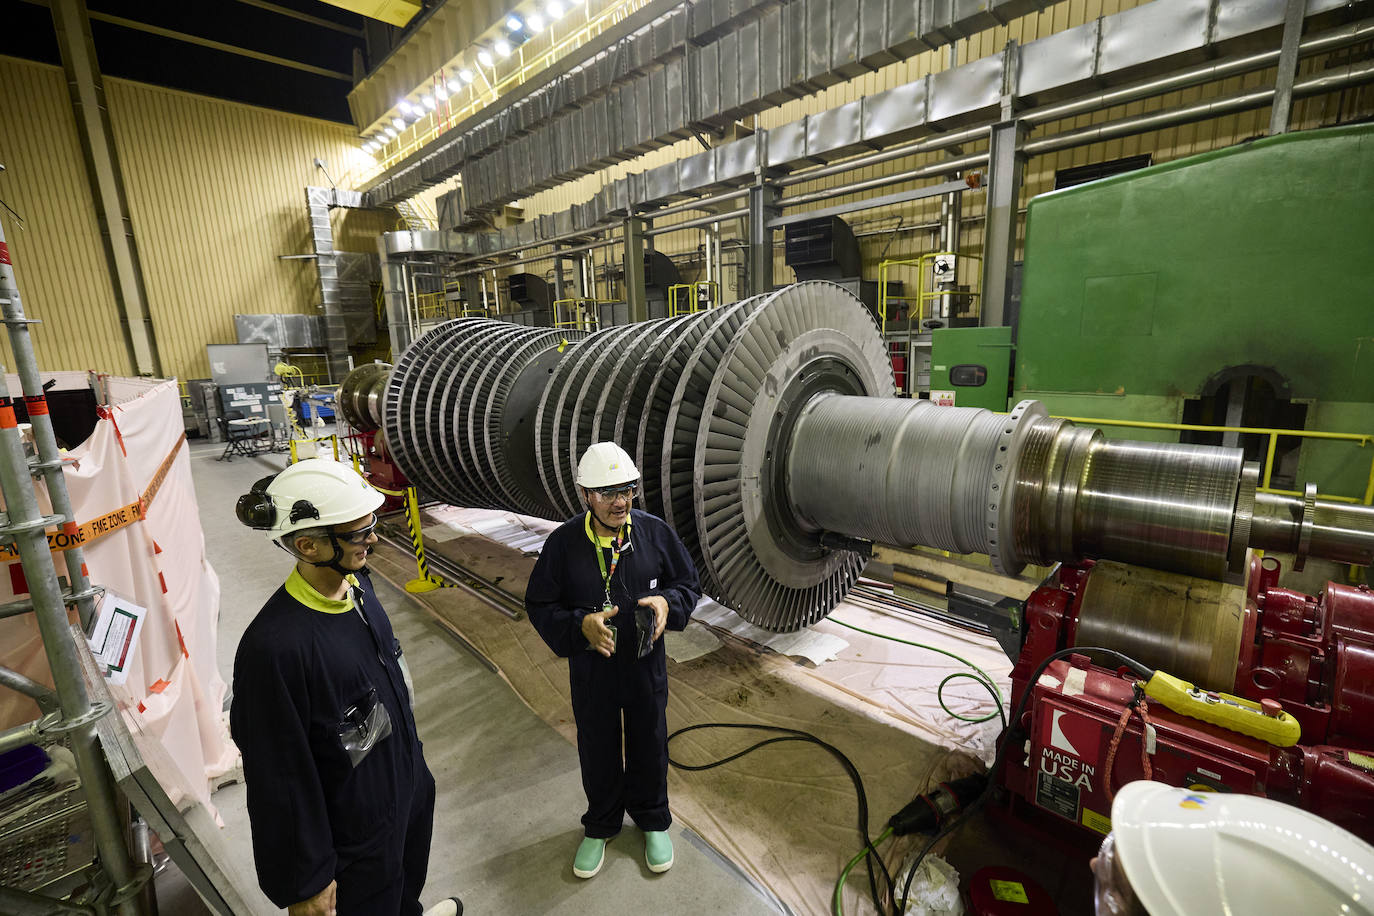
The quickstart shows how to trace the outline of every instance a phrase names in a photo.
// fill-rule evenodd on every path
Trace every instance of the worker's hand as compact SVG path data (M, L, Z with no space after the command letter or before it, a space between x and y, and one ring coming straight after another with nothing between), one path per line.
M658 595L650 595L639 599L638 604L653 608L655 615L655 626L653 639L656 640L660 638L666 626L669 607L665 597Z
M618 614L618 606L613 606L610 610L591 613L584 616L582 620L582 631L590 646L599 653L608 658L614 653L615 643L611 630L605 624L605 620Z
M288 916L336 916L336 905L337 881L332 881L320 893L309 899L288 907Z

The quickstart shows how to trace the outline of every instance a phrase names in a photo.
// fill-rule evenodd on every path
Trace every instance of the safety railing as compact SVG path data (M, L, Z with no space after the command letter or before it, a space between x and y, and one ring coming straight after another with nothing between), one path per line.
M691 283L670 285L668 289L668 317L691 314L713 308L720 304L719 285L716 281L700 281Z
M590 331L600 330L600 317L596 307L600 305L610 305L621 304L622 300L585 298L566 298L555 300L553 304L554 327Z
M878 279L879 299L879 317L882 332L886 335L888 317L895 305L907 304L907 329L919 334L927 317L943 314L952 316L958 310L954 306L967 302L980 308L962 309L963 313L972 316L979 314L981 303L981 257L941 251L927 253L914 258L888 259L880 262ZM915 267L917 271L917 292L915 296L893 296L889 289L893 268Z
M1098 418L1061 417L1077 424L1087 426L1182 431L1248 434L1267 436L1266 456L1261 471L1261 482L1257 491L1279 495L1302 497L1303 491L1281 489L1271 486L1279 437L1289 437L1318 440L1351 442L1361 448L1374 442L1374 434L1339 433L1315 430L1308 430L1221 426ZM1370 467L1363 498L1329 494L1318 494L1321 499L1354 504L1374 505L1374 454L1371 454Z
M552 38L548 48L536 51L530 50L528 42L513 49L514 67L493 81L488 71L494 68L479 66L470 68L476 80L452 95L442 83L447 75L440 73L434 79L436 90L442 87L447 99L437 100L435 108L404 129L396 139L386 145L375 161L375 167L361 166L355 186L369 180L422 148L457 124L521 85L647 4L649 0L614 0L593 14L588 4L574 5L569 14L581 11L586 18L581 24L549 23L544 27Z
M889 294L890 279L893 268L908 266L920 266L921 257L908 259L885 259L880 262L878 274L878 287L879 293L878 306L881 332L886 336L888 317L892 312L892 306L902 303L916 303L917 319L919 323L919 297L893 296ZM907 312L908 322L910 321L912 308L908 307Z
M955 306L958 300L966 300L976 308L962 310L967 317L975 317L980 314L982 263L981 257L950 252L933 252L922 255L919 260L919 283L918 292L919 318L923 322L927 316L944 315L953 317L957 310Z

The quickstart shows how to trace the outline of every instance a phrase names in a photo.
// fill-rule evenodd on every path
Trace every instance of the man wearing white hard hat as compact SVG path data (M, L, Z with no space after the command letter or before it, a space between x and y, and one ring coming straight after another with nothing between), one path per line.
M601 870L607 841L621 830L626 813L644 833L646 865L659 874L673 865L667 790L666 659L661 637L665 628L682 631L701 594L696 571L680 538L663 520L632 507L640 476L631 457L613 442L590 445L577 466L576 483L588 511L569 520L550 535L531 574L525 600L530 619L551 650L569 660L571 695L587 809L582 818L585 834L574 857L573 872L578 878L590 878Z
M1217 914L1341 914L1345 916L1374 916L1374 848L1340 827L1312 813L1267 798L1233 793L1200 792L1141 779L1127 784L1117 793L1112 806L1112 829L1093 862L1096 915L1101 916L1210 916Z
M401 649L367 575L366 559L376 541L376 512L385 498L351 468L329 459L305 459L258 483L237 502L236 513L245 525L263 531L296 561L287 580L266 603L243 634L234 661L231 732L242 754L256 869L265 895L292 916L419 916L433 825L435 784L423 756L411 707L413 700ZM454 916L463 912L460 900L451 897L429 912Z

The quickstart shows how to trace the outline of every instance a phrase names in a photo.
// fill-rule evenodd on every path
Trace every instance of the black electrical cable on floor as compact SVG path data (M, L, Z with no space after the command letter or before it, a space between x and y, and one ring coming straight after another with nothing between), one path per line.
M894 905L899 913L905 911L914 875L923 859L938 842L966 823L986 802L996 788L998 775L1006 756L1008 747L1014 744L1019 746L1021 721L1028 700L1043 673L1052 662L1075 654L1109 656L1147 681L1154 675L1155 671L1123 653L1107 648L1078 646L1055 652L1042 660L1030 677L1015 708L989 771L987 788L956 818L950 821L927 842L912 862L900 898L894 898Z
M881 873L887 887L895 898L896 884L885 864L874 848L875 844L869 832L867 796L861 776L851 760L836 747L807 732L775 726L741 723L701 723L680 728L668 735L667 743L687 732L703 728L746 729L777 733L779 737L768 738L727 757L706 764L690 765L674 760L669 753L669 764L686 771L700 771L724 765L768 745L790 741L802 741L819 745L839 761L853 782L858 799L858 829L866 850L871 896L878 913L884 912L876 874ZM876 860L877 870L872 866Z

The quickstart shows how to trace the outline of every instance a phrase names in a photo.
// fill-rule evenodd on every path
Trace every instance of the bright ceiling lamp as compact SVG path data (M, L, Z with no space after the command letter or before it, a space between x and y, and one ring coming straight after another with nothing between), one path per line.
M396 131L391 127L387 126L383 131L384 136L389 140L394 139L397 135Z
M466 69L461 70L458 77L466 84L471 84L475 79L475 74L470 69Z
M564 13L564 8L558 0L552 0L545 6L545 11L551 21L557 21Z
M449 96L449 91L444 84L436 86L434 94L437 100L441 101L446 100Z
M509 56L512 51L512 47L510 43L503 39L498 39L494 44L494 49L498 55L502 58Z
M436 106L436 101L433 95L429 94L422 95L421 101L426 109L433 110Z
M457 94L463 87L463 82L457 77L449 79L446 85L446 90L448 94Z
M397 106L404 114L412 114L416 110L414 105L408 100L403 98L398 101Z
M481 65L488 67L492 66L494 62L491 53L484 49L478 52L478 60Z
M530 32L535 35L542 30L544 26L544 20L539 14L532 14L527 17L526 24Z
M392 126L396 131L404 130L406 122L402 118L398 117L393 119Z
M515 15L510 15L505 22L505 24L507 29L512 32L516 32L520 30L524 24L520 18Z

